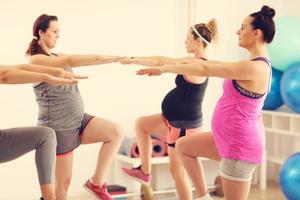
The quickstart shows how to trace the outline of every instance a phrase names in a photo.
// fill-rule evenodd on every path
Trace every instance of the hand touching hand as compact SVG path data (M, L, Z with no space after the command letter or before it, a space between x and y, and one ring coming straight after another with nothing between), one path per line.
M118 61L122 64L132 64L132 59L129 57L125 57L123 58Z

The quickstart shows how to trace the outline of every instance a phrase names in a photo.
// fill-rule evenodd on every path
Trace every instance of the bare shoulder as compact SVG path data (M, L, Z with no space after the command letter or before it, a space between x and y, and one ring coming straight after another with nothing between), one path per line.
M33 64L38 63L42 60L43 60L47 57L49 57L43 54L37 54L35 55L27 56L27 61L28 59L29 63Z
M234 66L241 68L247 68L249 71L256 72L260 73L264 71L267 72L268 72L270 67L268 65L265 61L257 60L242 60L231 64ZM231 65L230 63L227 64Z
M263 60L252 60L248 62L251 62L251 64L255 69L256 70L261 73L269 73L269 72L271 69L270 64Z

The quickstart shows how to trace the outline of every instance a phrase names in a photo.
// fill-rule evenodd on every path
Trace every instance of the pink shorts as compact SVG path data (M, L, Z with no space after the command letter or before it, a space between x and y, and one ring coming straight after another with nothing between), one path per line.
M181 137L192 134L196 133L200 133L201 131L201 127L187 129L183 128L178 128L171 125L170 124L168 120L163 116L163 119L167 128L166 138L166 142L169 147L175 147L176 141Z

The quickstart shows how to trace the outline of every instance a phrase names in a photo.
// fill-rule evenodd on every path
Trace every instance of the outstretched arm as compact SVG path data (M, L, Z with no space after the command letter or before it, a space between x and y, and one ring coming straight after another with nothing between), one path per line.
M79 75L72 73L68 72L61 68L56 68L43 66L39 65L31 64L19 64L21 65L16 65L16 68L21 70L33 72L42 73L46 73L53 76L65 78L83 79L88 78L87 76Z
M87 66L92 65L96 65L110 63L118 61L121 57L117 56L99 55L95 54L87 55L81 55L77 54L67 55L66 54L58 56L48 56L40 54L36 55L34 55L30 57L29 56L29 61L31 64L35 64L48 66L61 68L72 67Z
M180 58L174 59L176 58L171 58L160 56L153 56L151 57L128 57L120 59L120 61L119 62L123 64L134 64L146 66L161 66L171 64L183 64L196 62L198 59L192 57Z
M214 62L206 61L201 61L199 60L196 62L188 64L172 65L167 65L159 67L151 67L139 70L136 74L143 75L159 75L163 73L171 73L188 75L201 76L211 76L239 80L252 80L254 76L260 75L261 71L269 68L262 67L260 66L266 63L260 62L250 61L228 62L222 62L212 61Z
M18 66L13 66L9 67L5 66L0 66L0 84L18 84L29 83L42 82L46 82L52 85L56 85L74 83L78 82L74 79L68 79L57 77L52 76L48 74L33 72L26 71L19 69L18 70Z

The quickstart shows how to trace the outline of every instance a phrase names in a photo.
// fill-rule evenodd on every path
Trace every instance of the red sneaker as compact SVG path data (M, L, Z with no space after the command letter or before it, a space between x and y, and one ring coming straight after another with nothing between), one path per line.
M142 170L140 165L139 167L135 168L122 168L122 170L123 174L130 178L139 182L143 184L149 185L151 180L151 174L145 174Z
M98 185L93 184L90 179L88 180L87 180L85 184L83 186L87 191L94 195L97 199L102 200L112 200L113 198L111 196L108 192L106 187L106 183L104 183L101 187Z

